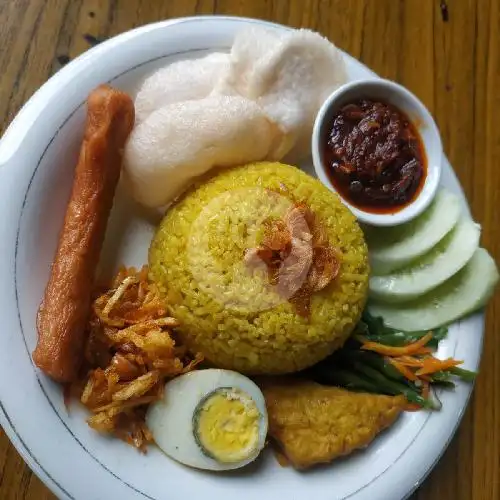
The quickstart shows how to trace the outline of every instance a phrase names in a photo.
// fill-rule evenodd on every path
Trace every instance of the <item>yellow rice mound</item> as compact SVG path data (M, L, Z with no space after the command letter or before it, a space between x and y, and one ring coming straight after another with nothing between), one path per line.
M150 277L160 288L172 315L180 321L179 331L184 341L193 352L201 352L206 360L219 367L250 374L283 374L302 370L320 361L342 345L359 319L366 300L369 270L366 243L355 218L338 197L319 182L297 168L283 164L262 162L224 171L189 192L170 208L158 229L150 248L149 257ZM290 207L291 201L307 204L326 231L329 242L339 252L341 265L339 274L326 288L312 295L310 317L297 315L293 305L273 290L264 271L250 272L244 260L245 250L256 246L262 236L263 220L279 217Z

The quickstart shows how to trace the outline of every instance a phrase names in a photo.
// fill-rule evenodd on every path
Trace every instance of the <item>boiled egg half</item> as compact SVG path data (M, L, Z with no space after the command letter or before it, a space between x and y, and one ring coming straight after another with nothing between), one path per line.
M147 424L158 446L166 455L183 464L196 468L216 471L240 468L255 460L265 445L268 426L268 420L264 397L257 385L246 377L236 372L218 369L207 369L187 373L168 382L165 386L164 398L150 406L146 419Z

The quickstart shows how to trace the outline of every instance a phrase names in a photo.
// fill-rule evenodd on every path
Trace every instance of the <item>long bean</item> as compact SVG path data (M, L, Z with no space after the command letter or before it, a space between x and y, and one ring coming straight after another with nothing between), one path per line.
M446 338L448 333L448 329L446 326L442 326L432 330L433 335L433 339L440 341Z
M378 317L374 317L366 310L363 314L363 326L355 331L355 334L359 334L367 336L372 341L386 345L397 346L403 346L407 344L415 342L427 334L428 331L405 332L385 326L382 318ZM444 339L449 331L446 327L439 327L431 331L433 335L432 339L428 344L429 347L437 348L439 341Z
M390 363L383 357L374 353L357 350L355 351L346 351L345 356L346 360L353 362L358 362L363 363L377 370L389 378L398 381L406 381L405 377Z
M379 387L382 392L393 395L404 395L409 402L417 404L425 408L433 408L433 403L423 397L416 391L404 384L387 378L377 370L376 370L371 367L355 361L354 368L358 373L362 374Z
M452 374L448 371L439 371L432 374L431 375L431 380L437 382L446 382L451 380L452 376Z
M374 393L378 393L380 392L377 386L369 381L365 378L357 374L350 371L339 369L328 370L326 366L318 372L316 372L319 380L325 383L336 385L352 390Z
M409 380L384 356L371 352L360 350L360 343L365 339L389 346L400 347L416 342L430 332L426 331L405 332L385 326L382 318L372 316L366 310L361 320L356 327L350 339L345 343L344 347L311 369L309 373L317 380L322 383L343 387L349 390L391 395L403 395L407 401L429 409L438 409L441 405L439 401L433 397L423 397L420 386ZM429 375L431 383L450 388L456 387L452 380L454 375L468 382L475 380L476 373L456 367ZM445 326L431 330L432 338L425 346L437 349L440 341L446 337L448 330Z
M454 389L456 386L454 382L450 381L435 379L431 379L432 384L438 386L449 389Z
M477 373L472 371L457 367L454 367L449 370L452 374L457 376L463 380L468 382L472 382L476 379Z
M395 331L394 333L382 335L375 335L371 333L365 336L371 341L386 345L397 347L401 347L415 342L425 336L429 332L401 332ZM445 337L437 336L433 333L433 338L425 345L435 349L438 347L439 341Z
M365 309L362 315L362 321L367 325L368 329L372 334L379 335L383 335L393 333L394 330L386 326L382 318L373 316L369 313L367 309Z

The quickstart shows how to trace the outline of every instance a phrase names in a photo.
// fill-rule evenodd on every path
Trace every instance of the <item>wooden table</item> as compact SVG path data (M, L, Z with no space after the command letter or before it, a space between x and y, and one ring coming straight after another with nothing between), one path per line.
M458 175L470 202L474 216L483 224L482 242L500 262L500 0L303 0L0 0L0 126L2 132L23 104L41 84L70 60L100 41L134 27L162 19L199 14L225 14L255 17L320 31L340 47L365 63L382 76L398 81L416 93L432 111L440 127L446 152ZM436 468L412 499L496 500L500 498L500 321L500 293L489 307L481 371L471 403L456 436ZM0 499L48 499L54 497L31 472L2 432L0 436Z

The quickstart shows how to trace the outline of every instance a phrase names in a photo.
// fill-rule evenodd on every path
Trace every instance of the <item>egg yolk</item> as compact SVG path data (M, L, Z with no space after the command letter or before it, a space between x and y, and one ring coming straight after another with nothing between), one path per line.
M219 389L206 397L197 408L194 419L194 430L195 438L205 454L222 463L232 463L242 461L250 457L258 447L259 436L260 413L252 398L242 391L234 389Z

